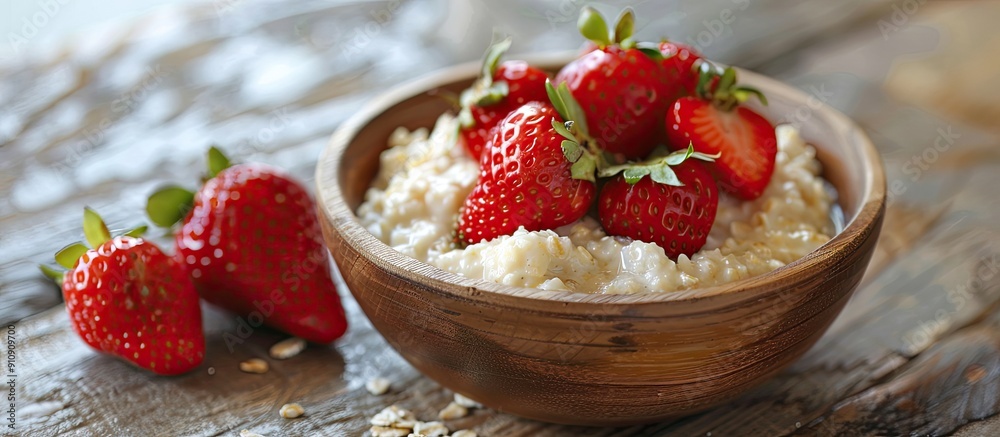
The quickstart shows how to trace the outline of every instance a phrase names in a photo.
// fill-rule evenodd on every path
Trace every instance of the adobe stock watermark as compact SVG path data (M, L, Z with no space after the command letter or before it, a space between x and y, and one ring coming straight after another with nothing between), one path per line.
M287 107L281 107L270 112L267 123L251 136L244 139L238 142L230 154L233 156L247 157L251 155L265 150L267 145L272 143L276 140L278 135L290 126L295 121L289 116Z
M966 281L953 286L947 290L947 300L953 306L950 311L943 308L936 311L933 319L927 320L903 335L904 353L915 354L923 350L931 344L937 336L951 327L954 317L968 305L974 304L979 293L986 289L986 285L995 279L1000 269L1000 256L996 253L991 253L979 259L974 272Z
M244 0L216 0L214 4L216 15L221 18L224 15L229 13L233 11L238 7L246 1Z
M402 0L388 0L382 7L369 11L372 19L365 22L354 27L349 35L349 39L343 48L344 55L349 58L355 55L362 53L363 49L371 43L373 39L377 37L392 20L402 4Z
M553 8L547 8L544 16L550 27L554 31L558 29L558 25L569 22L576 22L582 8L590 2L586 0L560 0L558 4Z
M954 130L952 125L939 127L936 131L937 134L932 144L919 153L913 155L902 164L901 170L903 174L909 176L910 184L898 178L890 182L888 188L888 201L891 205L897 198L908 191L909 185L918 181L940 158L943 154L951 150L962 135Z
M68 4L72 0L41 0L36 2L38 10L30 15L30 17L22 17L20 21L21 25L17 32L9 32L7 36L10 45L15 54L20 54L23 47L32 39L38 35L41 29L48 25L51 20L62 11L63 7Z
M78 166L86 156L105 140L107 133L114 125L116 121L132 112L148 97L149 93L162 83L168 74L162 70L161 66L158 64L151 67L147 67L146 72L142 78L131 88L117 97L110 103L111 115L102 118L94 127L84 130L84 138L69 148L65 157L58 163L54 167L61 172L67 171Z
M898 31L909 23L911 17L917 13L922 5L928 0L903 0L895 3L891 6L892 11L887 19L879 19L876 24L884 40L888 40L890 35Z
M231 354L235 352L235 347L242 344L276 312L286 302L288 290L294 292L300 288L304 280L312 275L327 262L326 253L322 252L309 257L289 271L285 271L281 277L281 287L270 291L266 299L253 301L252 305L254 309L244 316L238 314L235 318L236 326L232 332L224 332L222 338Z
M827 89L825 82L818 85L810 85L805 91L808 95L805 103L788 112L780 119L778 124L791 124L797 126L802 126L811 120L815 112L821 108L831 100L836 94L832 91Z
M704 52L708 48L724 37L727 37L733 34L732 25L737 21L738 17L737 12L745 11L750 5L750 0L731 0L734 7L721 9L716 17L709 20L703 20L702 25L704 29L695 34L684 39L683 42L700 52Z

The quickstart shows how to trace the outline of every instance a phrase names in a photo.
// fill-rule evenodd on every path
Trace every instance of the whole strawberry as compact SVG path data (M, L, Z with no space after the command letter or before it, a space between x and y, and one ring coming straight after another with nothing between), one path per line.
M69 269L64 274L42 265L43 273L60 283L73 330L92 348L121 358L140 367L161 375L175 375L190 371L200 364L204 356L205 344L198 296L183 267L166 255L154 244L137 237L144 228L120 236L112 237L103 221L93 210L84 209L84 233L92 248L76 242L56 253L56 262Z
M588 6L583 9L578 25L582 34L597 45L598 49L586 53L562 68L555 78L555 83L566 83L573 96L585 111L591 134L601 148L610 153L622 155L625 159L643 159L655 146L662 127L662 120L670 98L667 78L658 62L636 47L632 37L634 13L627 8L619 18L613 32L609 32L606 22L596 10Z
M671 103L679 98L695 94L699 78L698 64L702 56L693 48L684 44L668 41L664 41L658 44L657 49L662 58L660 62L666 75L669 87L667 100Z
M666 120L670 148L682 149L692 144L696 151L708 154L722 154L714 165L709 166L721 188L743 199L751 200L759 197L768 185L774 170L777 148L777 143L774 126L760 114L742 105L751 96L757 96L766 106L766 99L758 90L737 85L735 69L728 68L721 74L710 64L704 63L697 90L698 95L679 99L670 107Z
M466 148L472 157L478 160L490 136L490 130L494 127L510 112L531 101L543 101L547 99L545 83L548 78L547 73L523 61L506 61L500 64L499 60L510 46L511 40L507 39L490 47L485 57L481 75L473 85L462 93L460 100L463 109L459 112L460 132Z
M587 135L586 121L573 122L582 112L563 84L558 91L547 82L551 102L530 102L510 113L499 124L480 161L480 179L464 203L458 225L459 239L470 244L491 240L499 236L511 234L521 226L530 231L556 228L574 222L583 216L589 208L595 196L595 170L602 158Z
M201 296L209 302L254 320L251 314L259 313L266 325L316 343L329 343L343 335L347 327L344 310L334 285L313 201L304 188L284 175L279 169L261 164L242 164L230 166L228 161L216 148L209 151L210 177L196 195L174 186L151 195L147 210L153 222L161 226L170 226L183 216L182 224L176 233L176 258L187 266L188 272Z
M709 161L715 157L693 153L693 148L643 163L606 168L601 176L616 175L603 186L598 201L598 213L601 224L609 235L622 236L659 245L669 257L675 259L682 254L690 256L702 248L714 223L718 205L718 189L712 176L700 162L690 159L693 154L698 158Z

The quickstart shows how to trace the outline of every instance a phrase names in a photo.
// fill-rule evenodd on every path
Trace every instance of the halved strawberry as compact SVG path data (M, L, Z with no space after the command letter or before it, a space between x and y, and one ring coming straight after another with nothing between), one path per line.
M707 161L718 157L695 153L692 146L684 151L675 152L665 157L653 159L639 164L630 164L606 168L600 172L601 176L613 176L602 188L598 202L598 213L601 224L609 235L622 236L659 245L669 257L675 259L682 254L690 256L699 250L705 243L715 219L718 203L718 189L712 176L701 163L694 161L692 157Z
M618 20L614 30L610 33L604 19L594 8L588 6L583 8L578 25L582 34L597 45L597 49L586 53L563 67L556 77L555 83L566 83L573 96L585 111L591 134L601 148L610 153L619 154L628 159L643 159L656 146L661 123L668 104L669 84L660 64L636 47L632 37L635 14L629 9L624 10Z
M682 149L692 144L696 151L708 154L721 154L720 158L709 168L716 177L719 186L743 199L752 200L760 196L769 183L774 170L777 148L774 126L765 118L749 108L739 105L751 96L756 96L766 105L766 98L758 90L737 85L735 69L727 68L721 75L710 64L705 63L697 88L698 96L684 97L676 101L668 112L666 122L670 148Z
M498 62L512 43L508 38L490 47L485 57L481 75L471 87L463 92L460 98L461 110L459 114L460 132L467 150L474 159L479 159L486 143L490 138L489 133L507 114L528 102L546 100L545 82L548 78L548 74L524 61L517 60Z

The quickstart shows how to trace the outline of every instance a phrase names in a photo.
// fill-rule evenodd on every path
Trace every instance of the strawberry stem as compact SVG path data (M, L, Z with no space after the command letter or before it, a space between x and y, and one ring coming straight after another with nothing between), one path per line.
M565 139L561 144L564 157L573 164L571 170L573 178L596 182L595 171L608 165L603 152L589 135L585 112L570 92L566 83L560 83L558 87L553 86L551 80L546 80L546 91L553 106L561 118L566 121L561 123L553 117L552 124L553 129Z
M725 111L730 111L737 106L747 101L752 96L756 96L766 107L768 103L764 94L759 90L753 87L738 85L737 74L734 68L728 67L720 72L720 68L708 62L701 62L699 79L696 89L696 94L704 99L709 100L717 107Z
M487 50L484 56L484 60L480 75L480 79L487 87L492 84L494 75L495 75L503 55L510 49L512 42L512 38L508 37L501 41L490 46Z
M500 103L509 93L508 84L504 81L494 82L493 78L498 68L502 57L510 47L512 42L510 37L488 47L485 54L479 78L467 89L463 91L459 97L459 110L458 118L461 128L471 128L476 124L471 112L473 106L483 107Z
M565 82L560 83L556 88L548 78L546 81L546 91L552 105L563 119L566 123L573 122L566 128L575 127L574 135L578 133L584 137L589 138L589 130L586 119L586 115L582 108L573 96Z

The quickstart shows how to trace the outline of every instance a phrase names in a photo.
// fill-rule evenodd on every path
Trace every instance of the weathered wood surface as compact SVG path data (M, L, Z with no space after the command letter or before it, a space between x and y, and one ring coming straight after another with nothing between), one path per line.
M246 427L265 435L361 435L369 416L394 402L415 410L420 418L431 419L451 395L414 371L372 329L349 297L352 331L333 347L313 347L291 361L272 361L269 374L251 375L236 370L238 361L260 355L281 335L261 329L230 351L221 335L235 330L234 316L210 310L205 316L209 334L207 361L196 373L176 378L153 377L91 351L71 333L56 290L37 277L33 268L62 243L76 240L80 207L89 203L122 228L140 221L144 196L162 181L196 180L204 147L213 141L248 157L287 167L304 181L311 181L314 161L332 129L376 90L459 59L448 50L405 35L433 35L437 23L429 18L389 21L360 52L345 51L343 43L385 3L330 5L309 3L264 7L253 13L241 12L241 2L222 2L206 11L162 15L62 54L0 65L0 287L0 322L14 322L17 333L18 430L19 435L233 435ZM973 97L997 92L997 86L970 72L961 87L983 92L950 94L950 80L913 81L945 71L944 60L997 72L1000 66L969 38L945 38L941 35L997 35L993 22L974 18L998 15L1000 6L984 2L930 2L886 34L876 22L892 18L890 11L827 38L800 38L810 44L768 61L729 56L723 60L752 65L802 88L853 116L868 130L884 156L892 197L878 251L863 285L824 338L790 369L725 406L671 423L621 429L561 427L523 420L496 411L478 410L469 418L448 422L452 429L473 428L483 435L851 435L944 434L993 436L1000 433L1000 238L996 187L1000 181L1000 138L980 128L984 111L998 111ZM393 392L380 398L369 395L362 385L375 374L393 379ZM277 408L289 401L301 402L308 415L295 421L278 418ZM719 53L737 53L737 39L718 40ZM810 116L806 108L788 116L790 122Z

